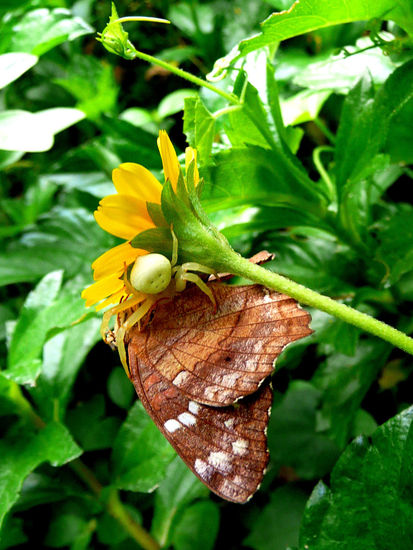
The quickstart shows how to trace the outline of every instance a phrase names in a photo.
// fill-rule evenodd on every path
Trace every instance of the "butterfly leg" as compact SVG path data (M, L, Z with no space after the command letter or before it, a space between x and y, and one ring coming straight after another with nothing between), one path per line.
M119 354L122 365L129 378L129 371L127 363L125 344L124 343L124 339L126 332L142 319L156 301L156 297L147 297L136 311L129 316L122 324L118 329L116 333L116 342L118 349Z

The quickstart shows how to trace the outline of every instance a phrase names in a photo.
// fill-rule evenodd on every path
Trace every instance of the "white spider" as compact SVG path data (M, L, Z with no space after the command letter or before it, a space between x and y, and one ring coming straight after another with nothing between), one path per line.
M214 306L216 305L215 299L210 289L200 276L190 271L196 271L207 274L215 274L214 270L195 262L188 262L178 266L176 264L178 256L178 241L172 229L171 230L173 244L171 262L167 257L157 253L151 253L137 258L128 277L126 271L124 277L125 287L129 296L122 302L104 313L101 328L102 337L105 342L112 345L115 338L122 364L129 377L125 351L124 338L127 331L142 320L155 303L162 299L170 299L178 292L182 292L186 287L187 282L191 282L197 285L210 299ZM114 334L109 328L110 317L117 314L117 326ZM118 314L138 306L129 316Z

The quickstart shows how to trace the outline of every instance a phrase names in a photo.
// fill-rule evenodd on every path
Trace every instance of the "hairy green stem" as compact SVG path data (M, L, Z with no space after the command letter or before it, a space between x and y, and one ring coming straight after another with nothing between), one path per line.
M233 94L228 93L218 88L209 82L193 75L192 74L155 57L139 51L134 48L133 51L136 57L141 59L149 63L157 65L198 86L206 88L221 96L234 105L240 105L241 103L239 99Z
M396 329L368 315L336 301L330 298L292 281L287 278L252 263L235 253L229 261L234 274L247 278L254 282L261 284L268 288L284 293L302 303L314 307L376 336L413 355L413 339Z

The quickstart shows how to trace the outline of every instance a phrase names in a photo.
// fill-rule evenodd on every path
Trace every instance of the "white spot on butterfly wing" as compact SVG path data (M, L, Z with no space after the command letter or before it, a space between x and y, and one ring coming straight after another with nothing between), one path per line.
M214 468L210 465L200 459L196 459L194 464L194 468L197 474L204 480L208 482L214 472Z
M248 449L249 443L247 440L243 439L237 439L236 441L232 442L232 447L234 454L236 454L242 456L246 454Z
M218 451L216 452L211 452L208 457L208 461L210 465L220 470L221 472L226 473L230 472L232 470L232 466L231 462L232 458L230 454L222 451Z
M178 418L179 421L186 426L191 426L196 424L196 417L192 415L192 414L188 412L184 412L179 415Z
M182 424L175 419L169 419L164 423L164 427L168 432L172 433L179 429L183 427Z
M179 386L183 384L190 375L187 371L183 370L176 375L172 382L174 385Z
M234 421L235 422L234 418L231 418L224 421L224 425L229 429L232 429L234 425Z
M188 410L195 415L197 415L199 411L200 407L201 406L197 403L193 401L190 401L188 406Z

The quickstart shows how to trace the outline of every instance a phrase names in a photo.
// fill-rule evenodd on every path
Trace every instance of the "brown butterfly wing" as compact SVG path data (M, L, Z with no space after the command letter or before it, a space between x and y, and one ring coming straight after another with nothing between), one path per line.
M238 286L228 286L221 283L209 283L218 305L216 310L206 295L194 286L176 296L172 302L157 305L152 321L141 333L136 326L129 333L130 341L138 351L141 362L152 367L190 399L204 404L216 406L227 406L241 398L256 392L263 380L273 371L275 360L287 344L311 333L309 327L310 315L298 306L296 301L285 295L266 289L259 285Z
M225 499L240 503L247 501L259 487L269 458L266 440L266 433L272 397L272 390L265 384L254 394L234 406L214 408L192 401L149 363L143 361L137 343L132 340L128 349L131 378L139 397L156 424L194 474L215 493Z

